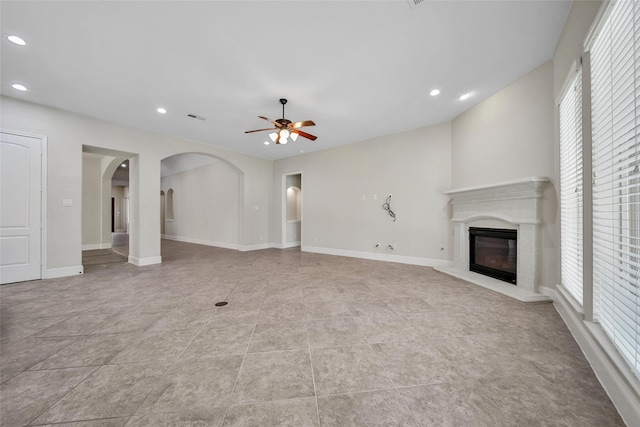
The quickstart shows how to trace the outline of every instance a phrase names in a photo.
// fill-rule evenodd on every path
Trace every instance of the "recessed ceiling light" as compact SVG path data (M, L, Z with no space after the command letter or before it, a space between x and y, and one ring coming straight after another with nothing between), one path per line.
M467 99L471 96L471 93L469 92L467 92L462 94L457 98L462 101L463 101Z
M431 90L429 94L431 95L429 96L436 96L440 94L440 90L438 89L434 89L432 90Z
M160 107L156 109L157 112L161 114L166 114L167 112L166 108Z
M27 87L21 84L19 84L15 83L17 84L12 84L12 88L19 91L27 91Z
M26 44L25 40L18 36L14 35L8 35L7 38L9 41L17 45L21 46L25 46Z
M270 145L270 142L268 141L264 141L264 145Z

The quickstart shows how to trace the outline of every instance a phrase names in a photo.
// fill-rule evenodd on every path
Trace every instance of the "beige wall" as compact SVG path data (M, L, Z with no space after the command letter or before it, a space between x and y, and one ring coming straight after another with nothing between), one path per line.
M268 247L272 162L218 149L209 145L192 142L144 131L88 117L3 96L0 100L2 113L2 128L48 137L47 256L46 270L49 277L77 273L81 262L82 236L82 161L83 145L131 153L130 178L131 204L131 232L130 261L140 264L160 262L160 217L158 213L160 189L160 163L163 158L185 152L200 152L221 158L236 166L243 175L241 225L242 232L241 243L244 248ZM62 199L74 199L74 207L62 207Z
M222 158L237 167L241 174L237 240L239 247L246 249L283 245L282 221L284 201L283 174L301 172L303 176L303 202L302 247L313 250L336 250L356 256L375 256L390 259L427 262L451 258L447 199L441 192L449 189L493 183L534 175L547 176L553 181L544 198L543 257L543 286L551 286L559 280L559 239L557 189L558 161L554 103L572 62L581 52L583 40L597 10L599 2L574 2L553 62L542 65L450 122L273 162L221 150L211 146L155 134L5 97L1 97L3 128L48 136L48 268L65 268L80 265L83 230L82 195L82 144L131 153L131 206L132 234L141 236L132 243L132 251L139 257L153 259L159 256L159 167L162 159L181 152L200 152ZM391 204L399 219L394 223L380 207L388 194L393 194ZM62 208L62 198L77 200L73 208ZM396 244L396 251L385 250L387 244Z
M102 211L102 187L101 164L101 158L90 154L84 154L82 158L82 247L85 249L98 249L102 248L102 235L101 231Z
M602 2L598 0L592 0L586 1L582 0L573 2L565 25L553 58L554 86L554 99L558 98L572 67L574 62L579 60L584 51L584 42L588 32L597 14Z
M555 172L553 161L554 156L553 137L553 83L552 64L547 62L488 98L456 118L452 122L452 183L455 188L460 188L497 183L534 175L552 177Z
M449 258L449 227L447 207L448 199L441 193L451 187L450 152L450 123L445 123L415 130L285 159L274 162L273 189L272 241L282 244L282 224L285 190L283 175L300 172L302 176L302 250L318 251L378 259L431 264ZM395 223L381 207L388 194L392 194L391 207L398 217ZM396 250L388 250L387 244L395 244Z
M498 183L533 176L543 176L552 179L545 192L543 200L543 224L541 228L541 285L549 287L556 285L559 275L559 243L557 181L556 159L558 155L554 142L553 66L551 62L547 62L488 98L452 121L452 181L454 189Z
M162 190L167 194L169 189L173 189L173 221L165 221L165 238L180 240L236 249L240 248L239 233L239 219L242 177L238 170L223 162L219 161L210 165L171 175L162 178L161 185Z

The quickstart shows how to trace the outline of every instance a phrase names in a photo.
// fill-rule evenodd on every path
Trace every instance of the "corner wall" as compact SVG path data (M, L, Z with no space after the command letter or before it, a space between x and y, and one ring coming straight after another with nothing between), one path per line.
M541 257L540 286L551 287L557 282L559 275L559 221L557 188L558 182L557 154L554 143L553 65L548 61L459 116L452 121L452 181L454 189L499 183L532 176L542 176L550 178L551 182L543 194L543 224L541 228Z

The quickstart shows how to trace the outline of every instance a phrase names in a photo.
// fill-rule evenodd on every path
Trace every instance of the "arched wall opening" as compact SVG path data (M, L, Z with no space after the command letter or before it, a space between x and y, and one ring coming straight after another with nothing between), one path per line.
M209 154L189 152L173 155L163 159L161 163L161 191L165 193L164 217L164 239L181 241L233 249L242 249L242 240L244 201L244 174L236 166L221 158Z
M283 175L283 182L284 186L282 229L282 239L284 248L296 247L300 247L302 243L302 173L299 172Z
M117 228L125 234L128 230L128 193L128 173L118 173L118 169L122 169L122 164L128 165L128 158L136 156L132 153L128 153L88 146L83 146L82 205L82 250L113 249L112 232ZM114 190L117 186L117 193L114 197ZM124 242L128 247L128 239Z

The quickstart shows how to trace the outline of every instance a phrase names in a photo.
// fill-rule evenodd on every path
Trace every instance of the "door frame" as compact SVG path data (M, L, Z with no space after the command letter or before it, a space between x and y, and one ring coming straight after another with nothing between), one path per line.
M284 173L282 176L281 191L281 247L284 249L291 247L296 247L299 245L289 246L287 242L287 177L289 176L300 175L300 191L301 189L300 200L300 243L299 247L302 248L303 242L304 196L303 183L303 171L299 171L295 172Z
M40 140L41 149L40 188L41 188L40 201L40 280L47 278L47 228L47 178L48 142L47 137L43 135L28 133L20 131L16 131L0 128L0 133L8 134Z

